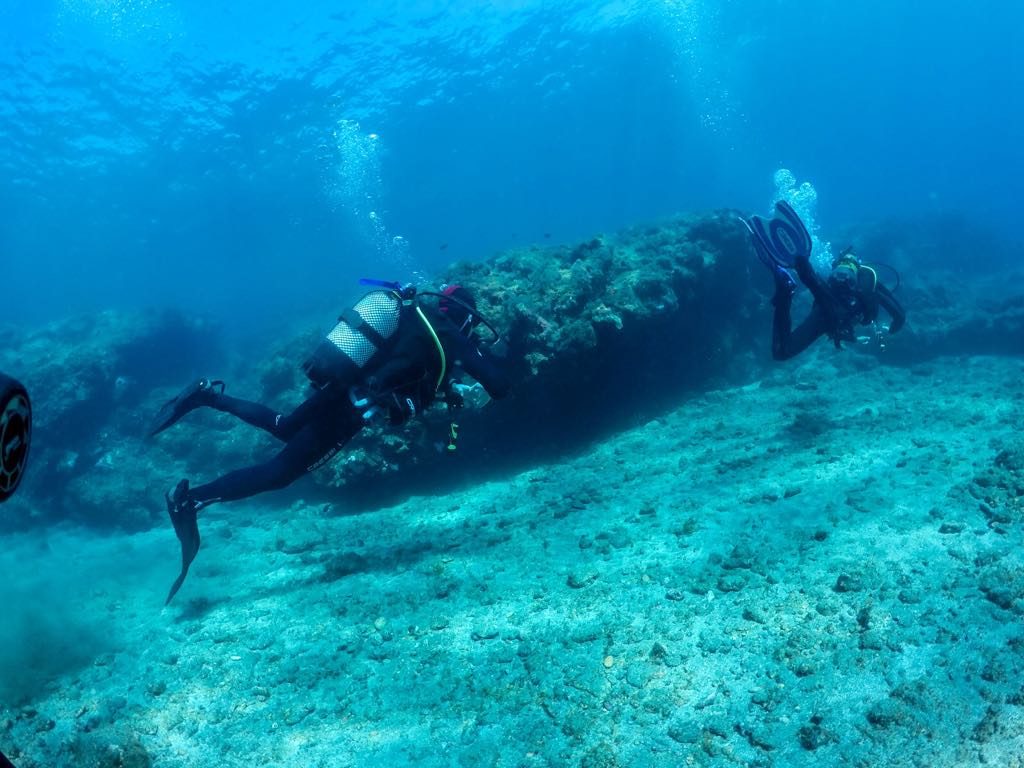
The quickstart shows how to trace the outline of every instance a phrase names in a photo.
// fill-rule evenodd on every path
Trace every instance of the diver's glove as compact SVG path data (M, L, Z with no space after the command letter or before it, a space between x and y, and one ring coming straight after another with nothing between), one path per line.
M476 409L482 408L490 402L491 398L486 389L479 383L475 383L468 385L457 383L452 384L453 393L460 401L460 407L468 403L471 408Z
M374 391L375 380L371 379L366 388L354 386L349 389L349 399L355 409L361 413L363 419L368 422L385 415L392 426L400 426L415 417L419 410L414 400L410 397L403 397L394 391L379 393Z
M386 409L382 406L378 400L368 389L361 387L354 386L349 389L349 399L352 405L361 415L363 420L367 422L371 421L377 417L382 416L386 413Z

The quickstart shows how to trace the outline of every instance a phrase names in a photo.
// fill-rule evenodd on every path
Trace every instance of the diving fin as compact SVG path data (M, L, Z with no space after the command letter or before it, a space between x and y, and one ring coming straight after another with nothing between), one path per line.
M746 220L740 219L751 234L756 253L760 261L771 271L776 283L777 288L783 288L791 294L796 290L796 282L790 271L792 267L783 263L768 247L757 233L751 223ZM759 217L751 217L760 221Z
M197 520L198 504L188 497L189 484L187 479L182 479L173 490L165 495L168 512L176 535L181 545L182 567L179 575L170 588L165 604L169 604L185 580L190 566L197 554L200 547L200 538Z
M744 221L759 250L759 256L764 260L765 256L778 265L786 269L792 268L798 259L810 259L813 243L805 226L795 211L787 202L779 200L775 205L775 214L770 221L755 215Z
M149 437L153 437L171 426L187 413L211 401L216 394L223 394L226 384L220 380L212 380L204 378L189 384L175 397L164 403L153 422L148 432ZM217 387L221 388L219 393L215 392Z
M810 259L813 247L813 241L806 227L796 212L788 202L780 200L775 204L776 216L772 222L778 222L774 230L774 236L779 245L783 246L794 261L797 258Z

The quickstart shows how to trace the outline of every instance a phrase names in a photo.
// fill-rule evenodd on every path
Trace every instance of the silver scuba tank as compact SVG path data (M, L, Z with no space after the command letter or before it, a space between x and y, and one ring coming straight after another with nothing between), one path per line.
M397 332L401 319L403 303L401 297L394 292L381 290L368 293L352 307L343 312L338 322L303 365L304 370L314 385L322 388L333 381L349 387L359 378L360 371L387 345Z

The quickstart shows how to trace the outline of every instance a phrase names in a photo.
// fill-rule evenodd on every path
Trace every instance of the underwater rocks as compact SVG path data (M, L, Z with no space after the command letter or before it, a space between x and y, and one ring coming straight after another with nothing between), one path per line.
M477 263L458 263L445 276L474 290L481 312L504 332L516 384L503 402L469 406L454 415L439 407L400 429L369 427L334 461L302 482L301 495L356 506L385 503L519 468L556 456L659 413L686 395L726 383L745 383L778 367L770 363L771 281L754 256L736 210L681 217L565 246L518 248ZM220 348L217 334L206 322L167 315L107 314L56 322L24 337L5 330L0 337L0 368L23 378L36 400L37 424L32 460L21 497L6 506L1 524L8 528L68 519L102 527L144 528L164 519L163 492L185 475L200 483L226 471L266 460L278 448L271 439L224 415L201 410L151 443L141 441L148 419L190 376L217 373L228 381L228 394L260 401L284 412L298 405L308 390L299 364L319 340L325 317L298 318L263 352L229 359ZM977 352L1024 353L1024 280L1019 273L948 275L937 267L915 270L907 263L925 256L922 243L887 247L881 226L862 232L875 254L896 264L905 274L899 297L908 309L908 327L897 336L846 347L841 356L864 371L883 363L914 366L915 375L929 378L938 355ZM790 428L793 440L822 441L844 430L825 406L794 413ZM739 456L712 464L723 477L742 471L757 457ZM801 359L831 361L834 353L823 340ZM458 451L444 450L453 415L460 425ZM802 492L798 484L771 491L784 501ZM294 486L274 498L295 501L301 491ZM560 505L559 514L574 515L572 501ZM796 315L808 309L805 297L798 296Z
M988 526L998 533L1006 533L1006 526L1024 524L1024 442L1014 442L1004 447L999 451L990 467L974 478L968 489L970 495L977 500L977 508L983 515Z
M507 401L459 411L460 438L457 455L443 449L451 418L440 407L398 430L370 426L346 448L343 456L312 475L303 492L336 499L341 486L349 503L375 503L435 487L441 478L455 482L502 465L518 466L581 444L643 411L654 412L689 388L700 388L712 378L749 372L756 340L763 340L766 317L758 308L763 299L751 286L749 241L734 212L725 211L694 215L569 246L515 249L483 262L454 264L445 277L473 289L481 311L505 334L516 386ZM106 363L95 367L92 346L42 370L40 378L74 380L99 367L95 386L64 395L68 407L90 414L85 445L68 435L45 435L50 452L34 469L59 480L34 496L36 514L132 528L144 527L163 516L163 491L184 475L202 482L216 474L267 459L276 449L274 442L224 415L203 411L188 415L188 422L143 445L139 440L147 418L197 370L223 372L231 395L258 400L283 411L297 406L308 390L299 363L316 344L323 317L310 317L293 325L305 329L273 343L264 356L201 367L192 360L162 360L139 379L141 398L103 403L98 394L121 369L122 346L157 350L166 348L146 326L134 327L133 319L107 313L88 332ZM198 345L184 333L175 346L188 350Z
M503 464L522 465L584 443L643 411L654 413L664 402L677 400L686 390L705 386L711 379L749 375L756 345L766 340L768 317L761 309L763 298L754 288L754 277L766 277L749 269L752 259L748 237L733 211L681 217L661 225L633 229L570 246L516 249L479 263L458 263L446 272L447 280L468 286L476 296L481 313L505 333L515 384L508 400L459 413L460 446L455 460L434 447L447 430L446 414L438 411L389 444L360 438L352 447L364 453L329 476L321 472L316 481L330 486L345 485L347 492L379 494L381 473L391 488L420 479L436 485L439 473L456 476Z
M158 510L150 485L157 475L146 461L139 442L144 433L154 388L193 372L222 357L217 329L204 319L169 313L126 313L108 312L56 321L26 334L7 329L0 332L0 370L14 372L27 386L34 403L33 443L22 495L6 505L0 526L7 529L59 520L70 520L99 527L118 526L134 529L148 527Z
M460 448L455 460L435 448L447 427L447 415L439 410L386 443L375 438L358 440L351 460L315 478L325 488L344 485L348 494L379 498L382 476L390 489L436 489L439 477L475 476L500 464L521 466L574 448L679 400L686 392L701 391L714 382L745 383L773 365L770 360L771 283L755 259L737 211L719 211L631 229L571 246L516 249L482 262L455 264L446 274L449 281L464 284L475 292L481 312L506 334L517 380L509 400L460 413ZM880 334L864 345L848 345L844 352L855 366L868 370L881 363L915 366L948 354L1024 354L1024 274L981 273L956 279L933 268L916 272L902 263L909 253L882 251L904 269L904 284L898 296L908 309L908 327L893 337ZM826 412L797 413L792 429L813 441L836 426ZM797 319L810 305L801 297L794 309ZM779 491L787 499L801 491L795 484Z
M909 278L902 298L908 310L908 327L899 333L906 336L899 345L890 342L886 357L896 364L909 364L929 360L941 355L972 355L989 354L1024 355L1024 273L1015 270L995 275L975 275L968 281L962 274L940 269L934 269Z
M119 647L96 662L58 673L17 709L0 708L0 738L20 749L17 765L70 765L94 745L117 744L126 756L134 733L155 766L185 768L207 753L226 766L342 765L499 766L790 766L853 765L903 768L1017 764L1023 748L1022 522L989 526L980 501L1002 510L1022 471L1020 362L1004 358L938 359L927 378L905 368L862 369L827 349L804 364L768 375L758 385L708 391L646 423L524 472L348 516L319 505L291 505L283 515L261 515L252 505L216 506L204 518L204 549L178 600L158 615L164 580L117 578L107 595L68 609L82 623L99 623ZM821 391L841 391L830 412L832 427L810 438L789 428L796 414L821 408ZM70 568L57 550L35 554L37 569ZM156 532L113 540L115 553L136 540L159 552Z
M484 262L455 265L449 274L475 291L482 311L505 332L511 348L534 377L568 357L578 359L608 343L608 337L625 330L640 339L646 335L645 322L680 314L678 328L684 332L678 339L704 346L699 340L688 339L700 325L724 319L722 337L736 325L736 316L741 316L748 282L741 276L749 254L747 240L734 212L724 212L683 218L655 227L630 229L609 237L600 237L573 247L534 248L511 251ZM621 360L607 360L609 364L622 364ZM644 366L643 360L629 361Z

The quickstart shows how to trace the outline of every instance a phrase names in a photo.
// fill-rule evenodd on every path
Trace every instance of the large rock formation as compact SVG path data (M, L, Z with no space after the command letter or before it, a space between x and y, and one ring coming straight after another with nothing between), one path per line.
M0 368L22 380L33 399L33 438L28 469L19 495L0 509L0 527L13 527L37 521L50 523L66 519L101 526L113 524L136 528L149 526L159 509L154 503L153 474L139 443L156 388L222 358L217 329L204 319L186 319L175 313L142 314L108 311L95 315L58 320L26 334L11 328L0 329Z
M771 281L754 257L737 211L722 211L598 237L574 246L517 249L483 262L456 264L445 274L475 291L481 310L506 336L516 384L508 400L458 412L461 439L454 456L443 449L449 418L442 407L401 430L371 429L353 441L345 456L292 488L289 493L362 503L412 492L436 492L442 483L464 480L499 466L518 465L579 446L625 424L632 423L713 382L751 380L769 359ZM95 525L143 528L163 517L162 491L183 475L204 481L223 471L271 457L275 442L223 415L204 411L149 443L143 440L147 418L191 376L223 371L235 395L261 400L284 410L301 402L307 384L298 366L316 342L326 319L312 316L302 330L242 361L229 362L207 323L166 315L141 317L107 312L98 316L60 321L26 336L3 331L0 369L21 377L35 396L37 417L32 463L20 497L3 508L0 527L68 519ZM930 270L914 270L913 238L885 237L888 225L863 230L864 257L890 259L906 274L900 296L909 311L908 329L884 345L855 346L851 354L873 354L890 363L904 364L939 355L972 351L1020 353L1024 309L1021 273L963 274L955 283L932 261ZM807 310L807 299L798 297L796 316Z

